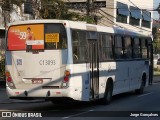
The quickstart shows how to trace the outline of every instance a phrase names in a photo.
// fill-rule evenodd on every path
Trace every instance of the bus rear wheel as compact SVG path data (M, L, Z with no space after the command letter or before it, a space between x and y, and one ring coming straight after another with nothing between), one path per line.
M144 74L141 81L141 85L139 89L135 90L136 94L143 94L145 85L146 83L146 76Z
M107 83L105 92L104 97L103 99L102 97L101 103L105 105L110 104L110 103L112 99L113 86L110 81L109 83Z

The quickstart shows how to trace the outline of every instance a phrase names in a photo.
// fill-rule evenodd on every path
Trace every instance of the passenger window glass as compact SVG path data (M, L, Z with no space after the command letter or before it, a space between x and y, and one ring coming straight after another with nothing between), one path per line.
M86 37L86 32L84 31L76 30L72 30L72 37L73 51L73 59L74 63L86 62L87 61L87 57L86 46L87 45L86 42L87 44Z
M133 47L133 57L136 58L141 58L140 46L140 42L139 38L134 38Z
M102 60L108 60L113 59L112 45L112 36L111 35L107 35L103 34L102 37L102 49L103 47L102 54Z
M123 54L122 43L122 37L120 36L116 36L115 39L115 57L116 59L120 59L123 58Z
M148 57L147 54L148 56L147 51L147 39L141 39L141 48L142 54L142 58L147 58Z
M45 49L66 49L67 47L67 40L66 31L63 25L61 24L45 24L45 29L44 27L45 31Z
M132 52L131 39L130 37L125 37L124 40L124 57L127 58L131 58L132 56Z

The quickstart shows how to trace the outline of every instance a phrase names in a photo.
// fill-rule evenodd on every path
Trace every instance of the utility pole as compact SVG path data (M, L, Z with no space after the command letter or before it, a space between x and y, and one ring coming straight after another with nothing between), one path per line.
M86 0L86 21L87 23L89 18L90 19L92 17L94 21L95 24L97 24L97 16L95 14L95 7L94 3L95 5L94 0Z
M157 10L160 16L160 2L159 5L157 8Z
M90 0L87 0L86 3L86 20L88 23L88 19L90 15Z
M158 24L159 22L158 26L158 30L157 31L158 35L157 36L159 42L160 37L159 32L160 34L160 2L159 5L156 10L157 10L158 14L159 12L159 17Z
M160 28L160 2L159 5L157 9L157 10L159 14L159 30Z

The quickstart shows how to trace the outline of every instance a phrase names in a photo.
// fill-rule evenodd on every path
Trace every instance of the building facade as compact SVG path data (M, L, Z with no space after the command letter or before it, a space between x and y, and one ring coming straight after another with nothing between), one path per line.
M152 13L153 7L153 0L141 1L143 0L94 0L94 4L93 2L89 2L93 4L88 8L91 8L90 13L91 11L91 15L93 14L97 16L98 16L98 24L101 25L109 26L109 27L113 26L120 27L132 30L148 35L152 35L152 25L153 11ZM86 2L92 0L64 0L68 5L69 8L78 11L78 9L81 13L82 14L87 14L86 10L88 9L87 6Z
M28 20L32 17L32 16L28 14L24 14L23 10L24 12L24 5L23 3L21 7L20 7L14 4L13 3L12 8L9 8L12 10L8 10L6 9L2 10L2 4L0 4L0 28L4 28L5 26L6 25L11 22L17 21Z
M97 24L112 27L112 26L125 28L139 32L144 34L151 35L152 33L152 24L153 12L152 14L153 6L153 0L146 0L145 2L141 0L69 0L63 0L66 4L69 9L83 15L85 14L89 14L91 16L96 16L97 22ZM15 5L13 5L13 9L11 13L9 13L6 10L4 14L3 12L0 5L0 27L4 27L5 23L14 22L14 21L31 19L32 16L28 14L23 14L24 9L24 5L23 4L21 8ZM89 4L85 4L87 3L87 1L89 2ZM4 18L5 15L5 20Z

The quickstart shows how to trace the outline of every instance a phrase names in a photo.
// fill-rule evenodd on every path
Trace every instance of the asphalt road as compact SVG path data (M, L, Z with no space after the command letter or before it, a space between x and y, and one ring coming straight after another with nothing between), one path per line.
M101 105L97 103L99 102L78 102L72 103L65 105L64 104L58 105L52 104L51 102L47 101L40 100L30 101L25 101L9 100L6 94L5 88L1 88L0 91L0 117L2 114L1 112L11 112L12 115L12 119L18 118L21 119L23 118L21 116L25 117L26 115L26 119L30 119L32 118L32 113L37 113L38 119L55 119L53 120L62 119L67 119L79 120L83 119L92 120L102 119L117 120L121 119L124 120L129 120L127 119L135 120L135 116L137 116L137 119L141 119L139 120L146 119L160 120L160 94L159 96L160 91L160 82L157 81L160 80L160 77L158 77L154 79L158 82L154 82L153 85L147 87L142 95L137 95L133 92L126 93L114 96L112 101L110 105ZM28 116L31 117L31 118L27 118ZM5 118L0 118L0 119L4 119ZM42 116L42 118L39 117Z

